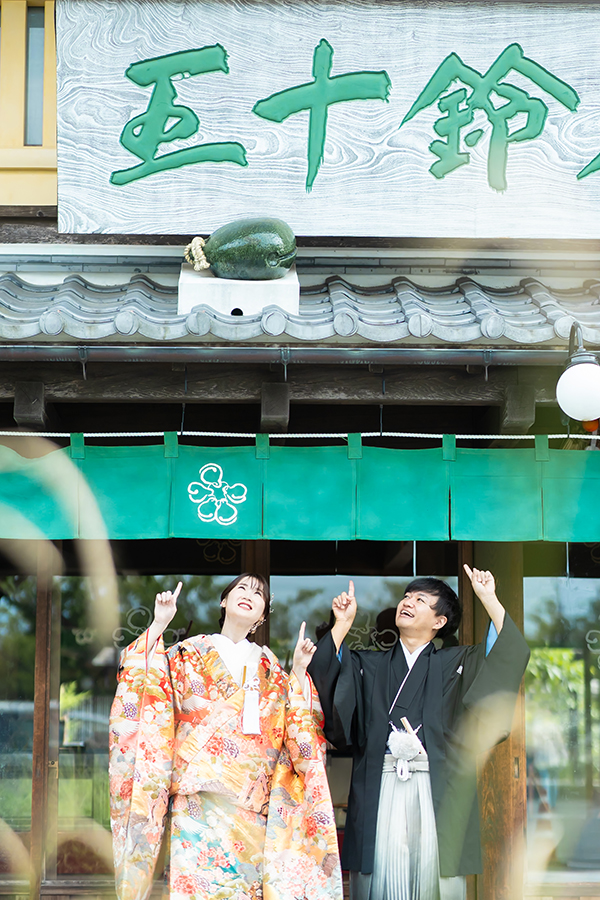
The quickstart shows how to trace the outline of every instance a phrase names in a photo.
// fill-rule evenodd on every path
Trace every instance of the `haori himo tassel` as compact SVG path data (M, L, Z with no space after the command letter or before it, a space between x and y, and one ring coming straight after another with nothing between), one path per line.
M395 765L397 776L402 781L407 781L412 775L412 768L409 763L420 756L426 756L424 748L420 740L408 721L403 718L402 723L406 730L400 730L390 722L392 730L388 738L387 745L391 754L396 760Z

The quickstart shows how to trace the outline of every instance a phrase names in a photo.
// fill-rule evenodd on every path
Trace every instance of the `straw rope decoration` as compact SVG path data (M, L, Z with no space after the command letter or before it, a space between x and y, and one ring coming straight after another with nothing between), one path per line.
M201 271L209 268L210 264L206 258L203 249L206 242L202 237L195 237L185 248L184 255L187 262L192 265L195 271Z

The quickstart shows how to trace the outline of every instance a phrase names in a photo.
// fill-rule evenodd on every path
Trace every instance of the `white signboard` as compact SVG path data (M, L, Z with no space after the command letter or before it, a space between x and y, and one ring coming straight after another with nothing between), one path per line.
M596 4L446 3L344 0L57 0L59 227L62 232L205 234L238 217L275 216L286 220L298 235L396 236L487 238L600 238L600 9Z

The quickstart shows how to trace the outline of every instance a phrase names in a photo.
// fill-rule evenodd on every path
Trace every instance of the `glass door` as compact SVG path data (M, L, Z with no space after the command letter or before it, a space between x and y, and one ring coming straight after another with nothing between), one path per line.
M46 880L84 877L102 881L113 874L110 826L108 757L110 707L115 693L117 668L120 652L146 629L152 621L154 601L157 592L174 588L180 579L184 585L178 604L178 614L165 634L166 643L172 643L189 633L210 633L218 629L219 595L230 576L208 575L162 575L119 576L120 622L108 641L99 646L86 603L85 579L74 577L56 578L55 602L61 603L61 620L58 703L57 708L58 792L56 808L57 834L54 860L47 858Z
M543 894L547 885L552 885L553 896L571 896L577 885L596 886L594 893L600 893L600 556L597 546L574 545L569 548L567 574L538 574L524 579L525 633L531 648L531 660L526 674L527 798L529 893L538 896L537 887Z
M0 885L12 882L28 882L30 872L29 855L30 849L32 802L33 731L35 647L35 627L37 604L35 576L8 575L0 578L0 847Z
M443 578L458 592L457 564L458 553L456 544L414 544L410 542L356 542L271 542L271 585L273 609L270 619L270 646L285 667L289 670L301 622L306 621L306 634L316 642L330 626L331 605L333 597L348 589L350 578L354 582L358 613L346 641L351 649L387 650L398 641L398 633L394 624L396 608L410 580L417 575L431 575ZM352 762L350 753L330 747L327 756L327 773L336 819L340 848L343 841Z

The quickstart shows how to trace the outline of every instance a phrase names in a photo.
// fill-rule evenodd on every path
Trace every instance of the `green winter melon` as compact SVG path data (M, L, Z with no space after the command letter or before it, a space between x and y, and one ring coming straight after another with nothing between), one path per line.
M197 271L209 267L217 277L229 279L256 280L269 280L281 278L286 275L296 258L296 242L294 233L286 223L276 218L256 218L236 221L218 228L206 241L196 237L186 249L186 258Z

